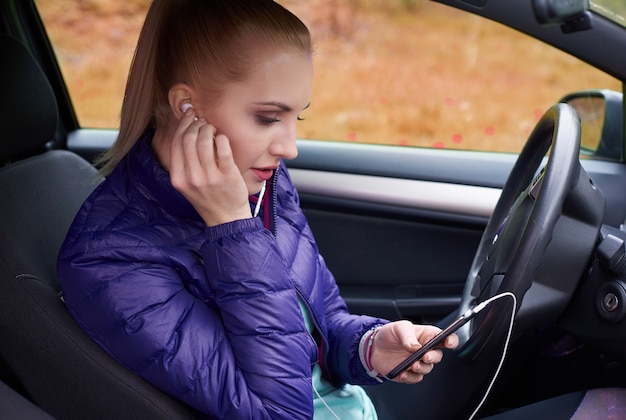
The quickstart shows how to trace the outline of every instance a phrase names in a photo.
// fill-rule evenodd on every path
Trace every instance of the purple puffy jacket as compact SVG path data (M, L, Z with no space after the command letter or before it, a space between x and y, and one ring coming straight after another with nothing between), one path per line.
M58 267L66 304L71 314L93 339L120 362L158 387L212 417L223 418L309 418L313 415L311 372L313 364L319 361L328 380L338 386L344 383L372 384L377 382L367 375L358 357L358 342L365 331L386 321L371 317L350 315L332 276L318 252L312 233L300 208L297 194L284 164L275 173L262 217L236 221L208 228L188 201L171 186L168 173L160 166L151 150L149 133L141 139L129 154L87 200L74 220L59 256ZM320 336L317 341L307 332L298 302L299 298L308 307Z

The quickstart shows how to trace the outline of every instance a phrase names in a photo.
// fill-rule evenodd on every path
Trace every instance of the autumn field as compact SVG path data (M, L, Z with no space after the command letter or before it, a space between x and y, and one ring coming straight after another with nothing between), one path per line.
M311 106L299 128L299 137L305 138L429 147L508 151L518 151L541 114L561 97L574 90L593 88L622 89L618 82L567 55L502 26L432 2L415 0L394 1L358 0L280 0L283 4L303 19L312 31L316 42L314 91ZM117 127L126 77L134 46L149 0L38 0L37 4L48 29L81 124L86 127Z

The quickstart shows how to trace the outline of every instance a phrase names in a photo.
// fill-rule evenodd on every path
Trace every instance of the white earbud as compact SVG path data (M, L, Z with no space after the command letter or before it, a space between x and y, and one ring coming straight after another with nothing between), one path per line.
M185 103L181 106L181 110L184 115L189 109L194 108L192 104L190 103ZM194 121L198 121L198 116L194 117Z

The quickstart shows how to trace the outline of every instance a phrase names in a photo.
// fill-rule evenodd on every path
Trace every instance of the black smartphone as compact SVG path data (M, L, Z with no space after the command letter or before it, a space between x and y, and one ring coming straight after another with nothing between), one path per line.
M420 359L429 351L435 348L439 345L451 334L468 322L487 305L479 304L468 310L447 327L441 331L426 343L419 349L408 357L402 362L389 372L385 377L390 380L393 379L402 372L407 369L416 361Z

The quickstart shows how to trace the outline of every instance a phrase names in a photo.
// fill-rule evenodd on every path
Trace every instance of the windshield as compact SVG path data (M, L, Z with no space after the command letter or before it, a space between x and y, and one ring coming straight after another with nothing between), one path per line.
M602 15L618 24L622 26L626 26L626 2L623 0L591 0L590 5L591 9L597 13Z

